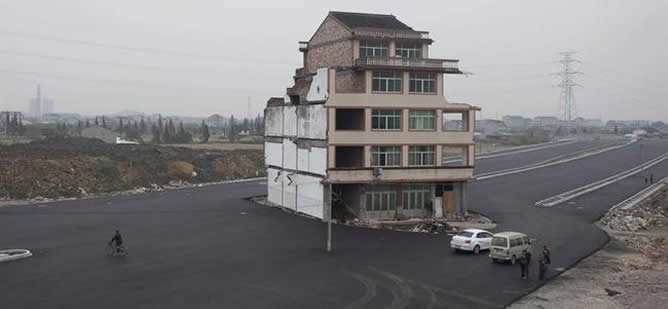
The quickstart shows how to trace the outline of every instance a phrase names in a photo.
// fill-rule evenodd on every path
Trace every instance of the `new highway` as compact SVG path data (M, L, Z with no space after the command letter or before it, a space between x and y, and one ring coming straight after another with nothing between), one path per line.
M254 181L137 195L0 208L0 248L26 248L33 251L34 257L0 264L1 308L501 308L541 285L536 279L537 267L533 264L529 280L521 280L518 266L491 264L485 255L457 254L449 250L449 236L368 229L334 225L334 252L324 252L325 225L321 222L243 200L248 196L266 194L266 182ZM497 231L513 230L526 233L537 240L537 245L548 244L552 250L553 268L569 267L605 244L608 237L593 224L608 208L645 187L644 176L653 174L655 179L668 176L668 159L637 175L551 208L534 207L535 202L627 170L668 152L668 140L647 140L635 144L563 164L475 182L469 185L470 209L481 212L497 221ZM573 144L478 161L478 167L490 171L518 166L585 149L598 141L587 144ZM129 249L128 257L118 258L105 257L105 243L112 237L114 229L121 229Z

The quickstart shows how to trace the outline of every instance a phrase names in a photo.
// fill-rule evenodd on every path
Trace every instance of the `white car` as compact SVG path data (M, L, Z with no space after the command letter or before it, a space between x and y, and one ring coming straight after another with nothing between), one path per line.
M481 250L489 250L491 245L493 234L487 231L478 229L466 229L457 233L452 239L450 243L451 248L452 248L456 251L462 250L463 251L471 251L477 255Z

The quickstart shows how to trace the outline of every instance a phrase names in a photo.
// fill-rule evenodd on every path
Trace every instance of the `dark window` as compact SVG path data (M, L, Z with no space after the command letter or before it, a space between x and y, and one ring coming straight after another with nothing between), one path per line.
M371 57L387 57L388 55L389 44L385 41L364 40L360 42L360 58Z
M395 71L374 71L372 78L372 91L383 92L401 92L402 73Z
M336 109L335 115L336 119L335 128L337 130L365 130L365 122L364 109Z
M364 167L364 147L338 147L338 145L335 149L335 167L343 167L347 168L356 167Z
M409 86L409 92L416 93L436 93L436 77L434 73L424 72L414 72L410 73Z
M401 110L372 110L372 129L381 130L401 130Z

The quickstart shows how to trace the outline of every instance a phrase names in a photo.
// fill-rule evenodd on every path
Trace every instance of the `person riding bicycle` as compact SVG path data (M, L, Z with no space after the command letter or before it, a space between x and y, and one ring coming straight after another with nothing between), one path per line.
M109 244L113 246L113 247L117 253L121 253L122 249L123 240L121 235L119 231L117 230L116 229L115 234L111 240L110 240Z

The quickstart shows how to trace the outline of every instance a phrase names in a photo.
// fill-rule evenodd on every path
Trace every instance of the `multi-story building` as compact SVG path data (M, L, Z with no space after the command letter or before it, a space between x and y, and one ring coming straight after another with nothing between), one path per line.
M294 87L288 87L286 97L270 99L265 110L265 151L268 176L268 200L272 203L321 218L326 217L329 198L334 216L350 218L400 218L464 214L466 210L467 183L473 180L475 111L480 109L467 104L451 103L444 98L443 74L461 74L457 60L430 58L429 49L433 41L427 32L414 30L391 15L330 12L308 42L299 42L299 49L303 54L303 67L296 70Z
M507 127L514 130L526 130L529 126L531 122L531 120L527 118L520 116L511 115L507 115L502 117L502 120Z

